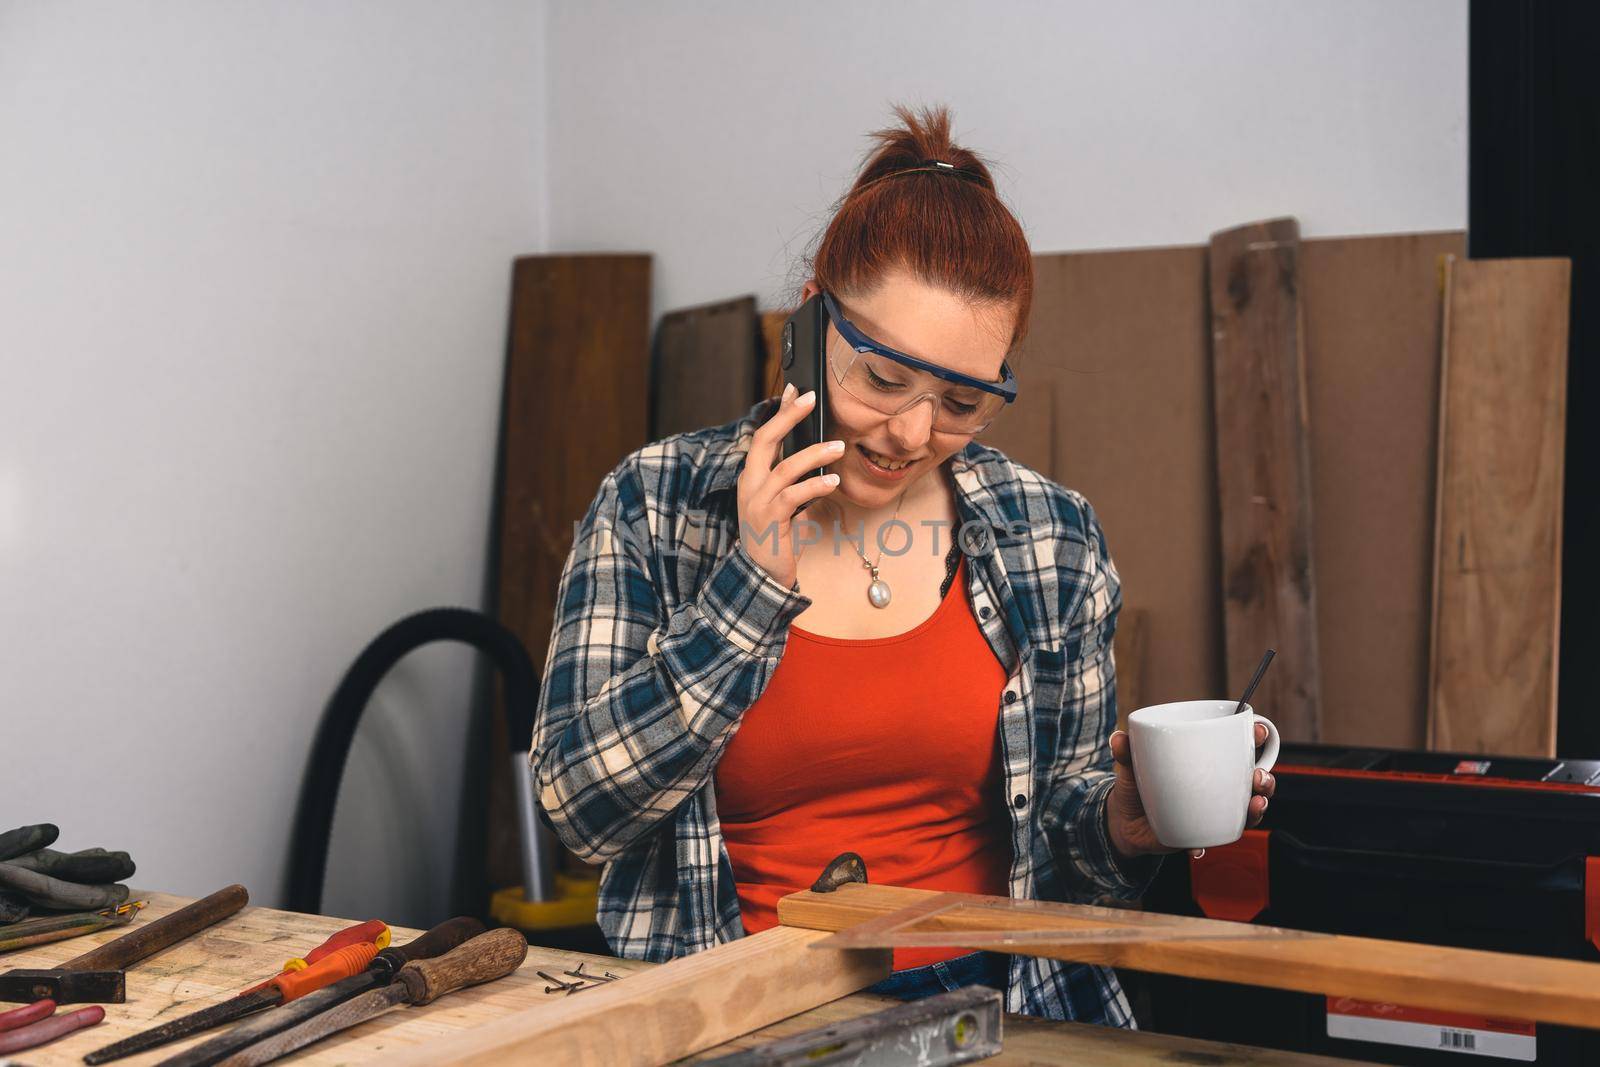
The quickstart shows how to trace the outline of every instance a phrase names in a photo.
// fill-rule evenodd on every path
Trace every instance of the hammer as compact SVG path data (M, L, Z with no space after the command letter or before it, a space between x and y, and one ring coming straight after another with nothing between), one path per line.
M58 1003L125 1003L125 969L130 966L240 911L248 901L247 889L236 883L51 969L15 969L0 975L0 1000L29 1002L48 998Z

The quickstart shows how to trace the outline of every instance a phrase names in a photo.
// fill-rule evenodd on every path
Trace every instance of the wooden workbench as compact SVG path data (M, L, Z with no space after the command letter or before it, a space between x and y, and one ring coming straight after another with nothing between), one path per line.
M103 1023L4 1062L31 1067L77 1066L86 1052L219 1001L276 972L286 960L306 953L333 933L357 921L249 907L224 922L141 963L127 972L127 1004L107 1005ZM545 992L548 985L536 972L562 977L563 971L608 972L625 976L657 965L534 946L518 972L498 982L461 991L421 1009L397 1009L280 1061L313 1066L375 1062L385 1051L410 1046L567 994ZM1100 1027L1008 1016L1005 1023L1005 1051L985 1064L1044 1067L1089 1064L1119 1067L1205 1063L1259 1067L1332 1067L1347 1061ZM770 1027L693 1059L702 1059L894 1005L892 998L857 994ZM51 967L128 931L125 927L0 956L0 969ZM145 1067L221 1031L212 1031L117 1063ZM189 899L165 894L144 894L151 902L135 922L144 923L189 903ZM419 931L395 927L395 941L407 941Z

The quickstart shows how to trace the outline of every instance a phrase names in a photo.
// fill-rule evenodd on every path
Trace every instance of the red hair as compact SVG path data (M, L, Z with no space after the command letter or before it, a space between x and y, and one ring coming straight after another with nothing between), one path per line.
M870 133L876 144L866 157L850 192L839 202L807 266L820 288L846 296L871 293L894 269L904 269L925 284L942 288L977 305L1013 305L1016 313L1009 347L1014 349L1026 333L1034 287L1032 255L1019 221L999 198L986 160L950 141L950 114L945 107L913 109L898 105L893 109L902 124Z

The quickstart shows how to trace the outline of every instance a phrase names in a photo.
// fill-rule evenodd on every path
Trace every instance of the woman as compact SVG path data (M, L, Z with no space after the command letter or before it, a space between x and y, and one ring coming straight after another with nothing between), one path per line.
M950 141L947 113L900 109L820 239L801 298L827 294L830 432L834 439L781 459L783 438L816 401L787 388L732 424L666 438L629 455L607 476L580 527L560 584L531 757L540 801L564 844L586 861L603 862L598 921L617 955L664 961L773 925L778 897L809 885L837 853L860 852L873 882L1054 901L1137 896L1153 880L1163 852L1144 817L1116 719L1112 637L1120 604L1118 578L1093 511L1081 496L974 440L1015 387L1006 357L1023 337L1032 300L1032 257L1019 223L998 199L985 163ZM912 949L895 953L895 973L875 989L910 999L977 981L1005 990L1008 1011L1131 1027L1130 1007L1110 969L1021 956ZM1249 814L1258 823L1273 783L1264 775Z

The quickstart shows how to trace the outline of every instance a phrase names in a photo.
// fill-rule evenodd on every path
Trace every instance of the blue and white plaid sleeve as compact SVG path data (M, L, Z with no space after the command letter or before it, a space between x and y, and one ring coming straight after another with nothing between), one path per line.
M1157 855L1129 858L1118 855L1108 836L1106 802L1115 780L1109 740L1117 725L1115 665L1112 644L1118 615L1122 606L1119 576L1109 554L1102 528L1087 502L1082 503L1088 540L1087 589L1065 636L1066 658L1061 712L1064 737L1069 725L1081 743L1075 747L1064 744L1050 775L1050 790L1041 816L1046 830L1054 838L1056 855L1064 858L1088 889L1123 899L1133 899L1147 890L1158 872L1163 857Z
M781 658L790 622L810 605L811 599L783 586L754 561L739 542L717 563L697 596L665 616L650 562L656 557L644 523L644 499L639 474L625 462L608 475L579 527L559 582L554 623L539 695L530 761L537 795L562 843L587 862L611 860L669 816L706 781L743 712L761 696Z

